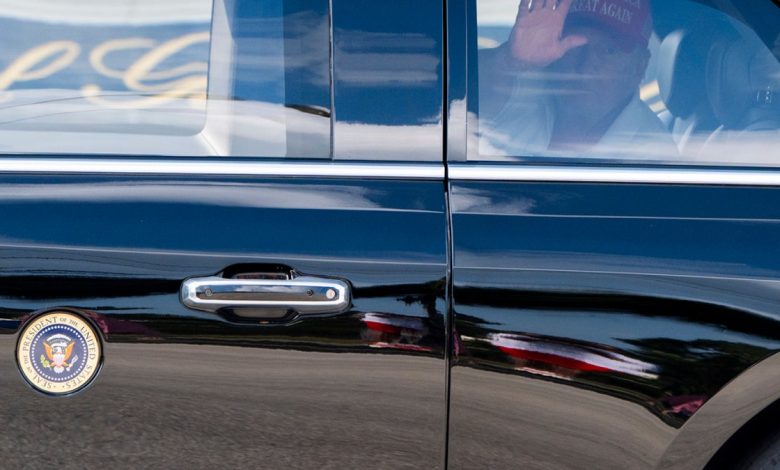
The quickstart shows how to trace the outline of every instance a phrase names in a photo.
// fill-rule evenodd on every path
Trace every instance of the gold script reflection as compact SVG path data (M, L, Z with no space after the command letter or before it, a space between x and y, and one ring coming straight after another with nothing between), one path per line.
M79 44L73 41L62 40L50 42L34 47L18 57L6 68L0 74L0 90L4 91L9 89L14 83L36 80L48 77L70 66L77 58L81 50ZM3 94L1 101L5 101L10 98L10 94Z
M209 42L209 31L204 31L180 36L161 43L153 39L140 37L113 39L99 44L90 51L89 63L95 74L120 81L129 93L107 92L96 83L87 83L80 88L82 96L97 106L115 109L134 109L155 107L174 100L186 100L195 108L204 106L207 91L208 61L193 61L163 69L164 64L194 45ZM0 102L7 101L13 96L9 89L16 83L43 79L51 77L72 65L81 53L81 47L77 42L66 40L56 40L39 45L24 52L11 62L0 74ZM139 50L137 57L123 69L110 67L107 63L112 53L130 50Z
M200 43L208 43L210 35L208 31L184 35L157 45L156 41L146 38L128 38L107 41L95 47L90 54L90 63L95 71L107 77L121 79L127 89L146 96L140 99L129 100L123 99L108 99L101 97L103 90L96 84L85 84L81 90L84 96L94 103L104 107L127 109L153 107L175 99L206 100L208 62L190 62L170 69L157 70L160 65L188 47ZM147 49L144 53L124 70L113 69L105 64L106 57L113 52L128 49Z

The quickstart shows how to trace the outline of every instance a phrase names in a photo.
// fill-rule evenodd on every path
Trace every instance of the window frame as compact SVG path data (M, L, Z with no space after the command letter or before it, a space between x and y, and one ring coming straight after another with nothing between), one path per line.
M593 157L579 159L575 156L563 158L543 156L527 156L507 157L513 161L479 160L478 109L478 71L475 63L477 51L476 30L476 0L446 0L446 40L448 67L447 100L447 143L446 158L449 178L455 180L555 182L631 183L714 185L742 185L773 186L780 185L780 161L777 166L741 165L695 164L691 161L652 163Z

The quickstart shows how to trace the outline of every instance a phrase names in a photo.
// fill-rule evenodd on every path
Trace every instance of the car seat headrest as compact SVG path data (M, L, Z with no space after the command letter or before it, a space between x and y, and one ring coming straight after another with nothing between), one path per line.
M726 22L708 18L708 21L684 26L669 33L662 41L658 53L658 81L661 97L666 106L675 116L687 118L694 113L706 113L711 115L708 103L707 89L704 84L709 80L707 66L711 53L717 45L737 38L736 31Z
M727 43L719 43L713 50L708 61L706 86L707 94L716 117L727 128L742 129L759 126L770 121L780 122L780 64L768 49L752 31L748 30L738 40Z
M698 121L712 120L717 124L733 129L744 129L780 118L780 64L751 28L719 12L719 17L678 28L666 35L658 50L658 83L661 97L669 111L677 117L688 118L694 115Z
M699 40L688 30L676 30L666 36L661 43L658 52L658 72L657 77L661 98L667 107L675 116L688 117L706 95L701 85L704 73L698 65L704 62L701 58L706 57L706 48L703 41Z

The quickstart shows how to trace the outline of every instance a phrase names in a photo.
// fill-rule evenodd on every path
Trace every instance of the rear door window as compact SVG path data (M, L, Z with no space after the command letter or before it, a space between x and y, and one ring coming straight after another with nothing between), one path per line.
M470 111L479 117L470 131L476 135L469 150L469 160L601 160L673 164L776 165L780 157L777 143L780 136L780 8L768 1L750 3L698 1L580 0L477 0L472 6L477 23L471 30Z

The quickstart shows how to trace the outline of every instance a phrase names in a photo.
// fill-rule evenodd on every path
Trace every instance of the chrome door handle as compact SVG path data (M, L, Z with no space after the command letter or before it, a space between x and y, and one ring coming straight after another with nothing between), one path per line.
M337 313L346 309L350 302L350 291L348 283L338 280L305 276L288 279L228 279L215 276L210 277L192 278L184 281L181 287L180 296L182 303L186 306L193 309L212 312L225 308L234 308L260 309L267 308L293 310L302 314L327 313Z

